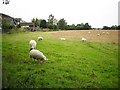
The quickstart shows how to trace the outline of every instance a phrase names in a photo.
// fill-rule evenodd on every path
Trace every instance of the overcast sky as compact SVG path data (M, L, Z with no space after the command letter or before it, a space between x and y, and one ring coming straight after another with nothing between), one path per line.
M96 28L101 27L102 27L105 25L110 26L114 25L118 25L118 3L120 0L10 0L10 3L7 5L2 4L2 1L4 0L0 0L0 13L8 14L9 15L16 18L21 18L25 21L30 22L32 18L46 19L47 20L49 15L52 14L58 20L62 18L64 18L67 22L69 24L77 24L84 23L88 22L91 26Z

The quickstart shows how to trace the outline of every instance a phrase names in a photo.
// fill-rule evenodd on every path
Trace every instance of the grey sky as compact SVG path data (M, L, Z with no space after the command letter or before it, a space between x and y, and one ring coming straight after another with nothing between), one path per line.
M91 26L97 28L97 27L101 27L105 25L110 26L114 25L118 25L118 4L119 0L10 0L10 2L8 5L4 5L2 4L2 0L0 0L0 13L4 13L17 18L21 18L25 21L26 21L30 22L32 18L46 19L47 20L49 15L52 14L56 17L55 18L59 20L59 19L64 18L67 22L69 24L75 24L75 25L80 23L84 23L88 22Z

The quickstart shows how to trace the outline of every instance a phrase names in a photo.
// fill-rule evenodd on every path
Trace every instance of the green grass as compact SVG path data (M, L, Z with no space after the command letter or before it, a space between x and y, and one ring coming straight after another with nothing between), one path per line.
M49 32L23 32L25 33L3 34L2 44L2 50L3 80L3 87L16 88L118 88L118 45L116 44L105 43L89 42L84 43L78 40L70 40L62 41L57 38L52 38ZM29 41L34 38L37 42L37 49L38 49L44 53L49 60L44 63L36 62L30 60L29 55ZM44 38L44 40L39 42L37 40L38 35L42 35Z

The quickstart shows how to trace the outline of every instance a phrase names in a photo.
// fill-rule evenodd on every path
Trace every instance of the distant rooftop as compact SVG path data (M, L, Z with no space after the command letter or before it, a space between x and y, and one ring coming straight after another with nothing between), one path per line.
M14 18L6 14L0 13L0 15L11 18L15 19Z

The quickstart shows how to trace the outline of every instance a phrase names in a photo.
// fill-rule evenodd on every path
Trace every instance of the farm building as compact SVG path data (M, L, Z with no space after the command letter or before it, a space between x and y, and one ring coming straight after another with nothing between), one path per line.
M16 19L8 15L1 13L0 14L0 18L3 20L4 19L8 21L9 21L10 24L12 24L16 25L16 21L17 23Z
M23 21L21 18L15 18L5 14L1 13L0 14L0 32L4 33L7 32L8 32L13 28L19 25L22 27L26 27L30 28L31 31L35 31L35 28L34 23L28 22Z
M35 27L34 23L28 22L23 22L19 24L21 25L19 26L26 28L30 28L31 31L36 31L35 28Z
M1 31L0 32L3 32L4 33L11 30L13 26L14 27L17 26L19 21L16 19L8 15L1 13L0 14L0 26L1 30L0 28Z

